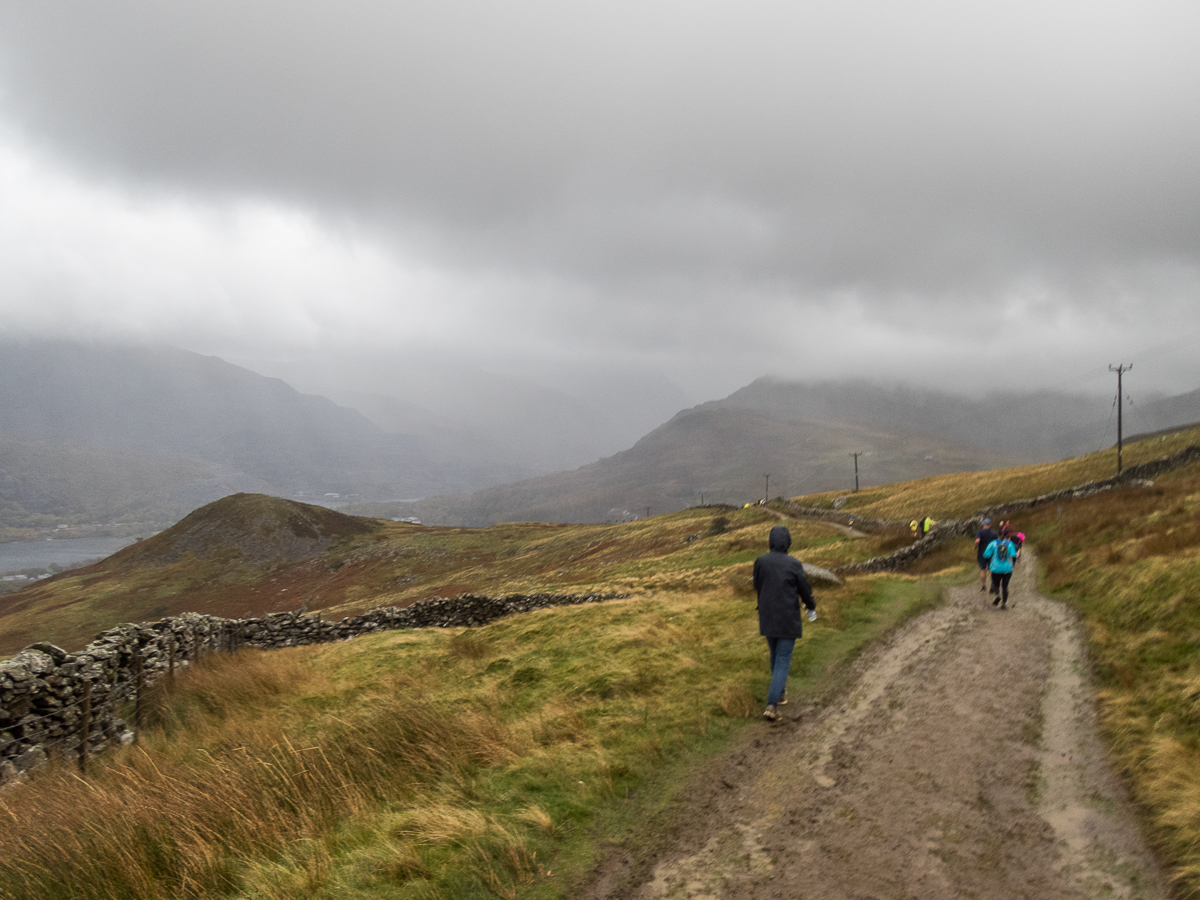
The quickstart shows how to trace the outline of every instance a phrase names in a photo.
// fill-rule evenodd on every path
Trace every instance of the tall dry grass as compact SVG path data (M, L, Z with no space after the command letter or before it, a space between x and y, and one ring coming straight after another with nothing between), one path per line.
M367 636L348 644L222 657L189 671L160 700L139 746L97 761L86 781L63 767L0 799L0 896L16 898L207 898L226 897L449 898L570 896L571 877L587 870L624 811L652 801L663 774L680 770L693 755L712 752L762 708L769 675L751 601L718 581L705 589L515 616L475 630L399 632ZM823 617L807 634L793 661L793 696L824 692L861 645L933 599L915 581L876 578L840 590L818 590Z
M320 674L301 664L301 654L243 653L231 658L215 658L185 677L176 709L169 697L160 701L160 729L146 734L141 745L98 765L85 781L65 767L37 780L36 790L18 790L0 801L0 815L7 823L0 835L0 895L7 897L157 898L228 895L246 887L239 860L272 856L297 843L323 847L340 824L388 802L402 801L440 778L460 779L469 771L510 757L515 752L502 725L476 708L448 715L395 682L388 693L372 694L339 714L321 716L320 725L271 714L274 699L322 684Z

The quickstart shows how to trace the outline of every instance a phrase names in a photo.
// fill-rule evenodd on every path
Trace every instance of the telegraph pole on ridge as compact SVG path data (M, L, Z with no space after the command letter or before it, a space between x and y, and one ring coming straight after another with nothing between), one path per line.
M855 492L858 492L859 488L859 480L858 457L865 454L863 451L858 451L849 453L854 459L855 485Z
M1122 467L1122 408L1123 404L1122 377L1123 373L1132 369L1132 364L1127 365L1121 364L1116 367L1109 365L1109 370L1118 374L1118 395L1117 400L1118 422L1117 475L1121 475Z

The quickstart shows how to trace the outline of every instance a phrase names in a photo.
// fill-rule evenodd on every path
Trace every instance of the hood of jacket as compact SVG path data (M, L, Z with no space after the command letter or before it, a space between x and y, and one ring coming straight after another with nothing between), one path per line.
M769 536L769 550L773 551L786 552L790 548L791 540L790 533L786 527L781 525L777 525L771 528Z

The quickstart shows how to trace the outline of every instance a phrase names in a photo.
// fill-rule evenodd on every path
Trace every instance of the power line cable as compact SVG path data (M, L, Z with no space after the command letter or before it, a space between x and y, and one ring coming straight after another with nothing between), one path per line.
M1180 350L1195 343L1200 343L1200 328L1181 336L1161 343L1143 347L1133 352L1129 357L1134 360L1152 353L1160 355ZM1088 379L1107 375L1108 369L1097 366L1057 380L1047 385L1044 390L1059 390L1071 384ZM997 411L1002 411L1010 407L1020 406L1024 398L1015 398L1007 403L997 407Z
M1105 447L1109 430L1112 423L1113 413L1115 412L1117 404L1119 398L1115 398L1110 409L1110 413L1103 432L1101 438L1100 446L1097 448L1097 452L1101 452Z

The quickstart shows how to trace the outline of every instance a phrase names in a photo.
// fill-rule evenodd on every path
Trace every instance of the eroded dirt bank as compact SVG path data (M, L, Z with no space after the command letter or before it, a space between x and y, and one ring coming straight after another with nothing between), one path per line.
M1081 642L1073 618L1064 606L1036 594L1031 557L1018 564L1008 611L997 610L977 587L951 588L946 603L910 623L862 661L861 674L841 703L820 711L787 706L781 723L755 728L739 746L701 775L684 799L683 827L666 841L648 865L635 865L630 856L615 852L597 873L587 898L765 898L1152 898L1168 896L1160 873L1145 845L1096 736Z

